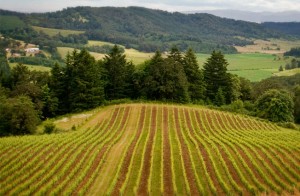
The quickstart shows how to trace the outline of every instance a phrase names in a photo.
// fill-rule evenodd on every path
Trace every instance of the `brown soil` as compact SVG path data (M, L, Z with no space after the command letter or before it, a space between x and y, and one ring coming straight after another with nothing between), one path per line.
M224 195L225 193L220 184L216 176L216 174L211 161L206 150L204 146L199 140L198 143L200 150L202 156L205 164L206 169L210 175L210 176L217 191L217 195ZM198 112L196 114L196 119L199 124L201 123L200 118L201 118Z
M139 195L148 195L148 182L150 174L151 161L152 147L156 129L156 122L157 108L154 106L152 109L151 126L150 131L150 135L147 143L146 150L144 156L144 160L141 177L140 182L137 193Z
M261 184L265 184L263 179L262 179L260 175L253 164L252 163L252 162L241 148L237 148L238 151L241 156L244 160L247 165L253 173L256 178Z
M230 125L232 129L237 130L241 130L240 126L239 128L238 125L235 123L234 123L230 116L225 114L222 114L224 118L225 119L229 122L229 126Z
M202 132L203 133L206 135L208 135L208 134L205 129L200 119L201 119L201 117L199 111L197 111L195 112L196 116L196 119L200 129Z
M147 107L143 106L141 112L141 113L139 121L138 130L136 135L133 141L130 145L127 152L126 156L122 165L122 168L118 177L118 179L114 189L112 192L112 195L119 195L119 192L123 184L126 179L126 176L128 172L132 159L134 149L141 134L143 130L145 116L145 112L146 108Z
M191 159L190 158L188 148L184 141L182 133L180 129L181 129L179 122L180 121L179 117L178 110L177 108L174 108L175 122L175 126L177 134L179 138L182 154L182 156L184 163L185 170L186 174L190 189L190 194L193 195L199 195L198 189L197 187L196 180L192 167Z
M175 194L173 192L172 176L172 172L171 165L172 164L171 159L171 149L169 141L169 136L168 117L168 110L165 106L163 109L163 165L163 175L164 191L164 195L171 195Z
M219 123L218 123L222 129L224 133L224 131L229 131L227 127L222 120L221 115L220 117L220 113L217 112L216 115L216 117Z
M243 189L243 195L249 195L249 193L245 187L244 186L236 170L233 165L233 163L229 159L226 154L224 150L222 148L218 147L221 155L226 164L227 167L233 179L238 185L239 187Z
M253 128L246 126L247 120L243 120L238 116L233 116L236 121L242 128L242 129L247 130L251 129L250 130Z
M274 171L275 175L277 175L281 181L285 182L285 184L289 184L285 177L284 176L281 172L282 171L278 171L278 169L272 164L271 160L267 157L265 153L260 150L261 149L256 148L255 151L256 152L261 156L259 157L262 157L264 162L268 165L270 169ZM280 184L277 185L280 186ZM282 188L284 188L283 186Z

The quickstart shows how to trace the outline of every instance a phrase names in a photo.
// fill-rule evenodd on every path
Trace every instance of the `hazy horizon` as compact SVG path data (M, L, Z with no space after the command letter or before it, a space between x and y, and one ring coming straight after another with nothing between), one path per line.
M105 7L109 6L116 7L123 7L136 6L169 11L173 12L174 11L183 12L205 10L229 10L227 9L244 11L261 12L275 12L296 11L300 10L300 2L297 0L254 0L250 1L240 0L202 0L201 2L194 0L159 0L161 1L155 0L150 1L146 0L133 0L125 1L113 0L109 1L97 0L54 0L50 1L51 3L47 0L12 0L8 1L0 0L0 9L22 12L49 12L61 10L68 7L86 6L97 7Z

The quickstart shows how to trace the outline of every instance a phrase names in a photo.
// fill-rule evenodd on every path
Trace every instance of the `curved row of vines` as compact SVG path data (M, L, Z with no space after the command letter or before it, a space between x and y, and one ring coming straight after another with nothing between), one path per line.
M97 123L84 130L60 134L38 136L10 137L0 139L0 195L51 195L92 194L95 189L99 195L109 194L114 195L148 195L207 195L240 194L252 195L262 193L292 194L299 193L300 187L300 133L296 131L283 130L272 124L241 116L205 109L195 109L190 107L163 105L133 104L135 105L122 105L113 107L109 115L99 119ZM111 174L99 180L99 175L104 172ZM121 149L118 155L111 152L116 147ZM98 182L102 183L102 188L97 190ZM109 160L115 160L116 164L112 164Z

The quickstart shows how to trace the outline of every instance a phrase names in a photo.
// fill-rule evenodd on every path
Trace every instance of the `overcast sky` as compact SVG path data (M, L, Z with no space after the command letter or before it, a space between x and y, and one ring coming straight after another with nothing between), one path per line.
M3 9L26 12L38 12L53 11L60 10L67 7L86 6L100 7L105 6L125 7L130 6L138 6L171 11L189 11L202 10L225 9L231 9L251 11L258 11L256 12L265 11L277 12L282 11L293 11L291 10L300 11L300 0L122 0L124 1L118 0L0 0L0 8Z

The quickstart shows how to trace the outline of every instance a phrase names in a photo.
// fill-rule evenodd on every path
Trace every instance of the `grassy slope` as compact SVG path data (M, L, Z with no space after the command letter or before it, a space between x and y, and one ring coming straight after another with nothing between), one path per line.
M111 106L60 120L56 125L61 128L69 128L76 124L78 130L60 134L33 136L0 138L0 153L1 159L0 168L1 186L0 195L13 194L26 195L37 194L71 194L81 193L102 195L115 190L115 184L122 181L123 194L138 193L157 190L152 196L167 189L164 185L164 175L172 176L180 174L181 178L173 178L171 193L182 193L223 194L228 191L232 194L236 194L240 191L246 195L253 191L257 193L264 190L268 193L288 191L295 191L299 193L300 134L296 131L279 128L269 123L258 121L252 118L210 110L200 107L169 105L137 104ZM161 156L165 149L161 144L161 149L153 148L153 143L162 140L170 142L172 162L160 161L154 157ZM125 170L122 164L125 160L130 161L129 170ZM169 131L161 139L160 130ZM165 164L171 164L171 170L164 170ZM150 139L150 132L154 133L154 141ZM140 180L147 176L146 183ZM143 121L141 115L143 110L145 115ZM152 148L144 148L148 143ZM150 164L146 169L142 166L146 164ZM119 176L126 176L123 180ZM152 168L162 168L157 170Z
M50 28L45 28L36 26L32 26L34 30L38 32L42 31L48 35L50 36L54 36L60 33L63 36L67 36L71 34L77 34L77 35L85 33L83 32L85 31L69 30L58 29Z
M275 73L274 74L274 75L279 76L289 76L296 75L294 74L300 73L300 68L296 68L296 69L287 70Z

